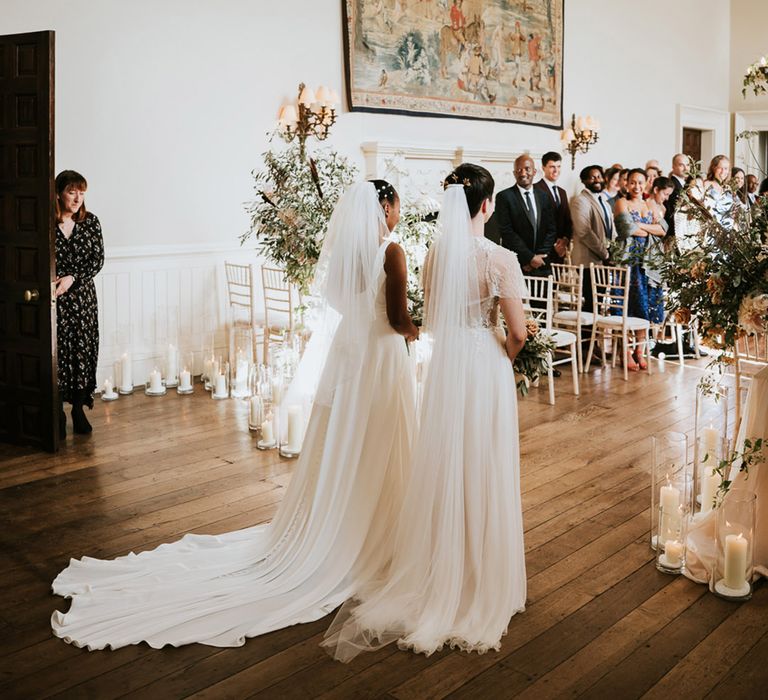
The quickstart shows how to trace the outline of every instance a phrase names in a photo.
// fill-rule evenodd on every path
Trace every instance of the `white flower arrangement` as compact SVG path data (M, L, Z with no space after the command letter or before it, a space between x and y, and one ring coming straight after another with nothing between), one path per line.
M757 96L766 92L768 88L768 57L762 56L747 68L743 77L743 82L742 95L746 97L746 94L749 88Z

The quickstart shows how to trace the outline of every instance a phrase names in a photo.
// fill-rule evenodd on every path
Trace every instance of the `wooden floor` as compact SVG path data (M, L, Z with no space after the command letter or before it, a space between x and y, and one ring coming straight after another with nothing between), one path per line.
M56 457L8 447L0 450L0 697L281 698L549 698L764 698L768 681L768 585L759 584L750 603L736 604L717 599L703 586L657 572L647 543L649 492L649 435L661 430L691 430L697 369L668 364L651 375L634 373L626 383L618 371L598 370L584 379L582 397L572 397L567 371L557 382L557 406L548 406L544 385L521 403L522 479L528 585L528 610L512 619L500 652L477 656L446 650L427 658L388 647L345 666L333 661L317 646L331 617L250 640L243 648L221 649L198 645L154 650L145 645L90 654L51 636L49 621L53 609L65 610L70 603L50 594L50 582L72 556L110 557L153 547L188 532L219 533L270 520L290 477L293 464L257 450L246 429L245 405L233 401L215 402L198 388L193 397L124 397L114 404L95 403L93 436L71 438Z

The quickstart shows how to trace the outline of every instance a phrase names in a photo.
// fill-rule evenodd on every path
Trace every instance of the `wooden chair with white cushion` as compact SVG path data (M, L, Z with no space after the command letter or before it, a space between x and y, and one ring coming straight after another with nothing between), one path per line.
M539 326L540 330L553 338L556 347L555 352L565 353L566 357L558 360L552 355L547 370L550 405L555 405L554 381L553 368L558 365L570 362L571 366L574 395L579 396L579 386L577 352L577 347L580 343L574 333L553 327L553 304L554 282L552 276L546 277L524 276L528 292L528 298L524 300L524 308L526 315L535 320Z
M582 292L583 278L583 265L552 264L552 269L555 286L553 321L553 326L560 329L571 330L576 334L577 338L582 339L582 327L592 327L594 317L592 313L582 310L583 300ZM579 372L584 373L584 366L582 352L582 343L578 341L577 346L578 364Z
M293 333L299 321L297 307L301 304L301 299L297 289L288 281L282 268L265 265L261 266L264 301L264 351L265 363L268 363L269 344L272 339L278 340L283 338L286 332Z
M257 299L255 282L256 276L254 265L224 262L226 276L228 300L230 311L229 343L230 347L230 357L234 357L234 332L237 327L246 327L251 329L253 341L253 357L258 359L258 347L264 333L263 327L265 319L257 303Z
M627 354L630 349L637 347L638 343L634 338L630 341L630 333L646 330L645 353L649 375L652 371L650 348L650 322L645 319L628 316L629 291L631 276L631 268L597 265L590 263L593 298L594 319L588 354L585 365L585 371L589 371L592 356L597 336L600 332L604 340L608 336L612 341L612 366L615 367L619 338L622 342L622 362L624 379L628 381ZM605 365L604 353L601 364Z

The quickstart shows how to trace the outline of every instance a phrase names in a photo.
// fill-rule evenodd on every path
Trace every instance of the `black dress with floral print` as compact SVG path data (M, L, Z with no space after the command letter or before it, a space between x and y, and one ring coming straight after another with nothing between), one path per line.
M101 270L104 261L103 242L100 222L94 214L88 213L84 221L76 224L68 240L57 225L56 232L56 273L58 277L72 275L75 279L69 290L57 299L57 315L58 379L60 397L63 401L72 402L79 395L85 405L93 406L92 394L96 387L96 373L99 345L98 312L96 291L93 278Z

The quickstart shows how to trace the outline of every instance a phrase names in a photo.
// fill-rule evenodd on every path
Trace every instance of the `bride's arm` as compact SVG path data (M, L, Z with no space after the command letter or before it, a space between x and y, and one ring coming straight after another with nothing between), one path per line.
M418 338L419 332L412 320L408 311L407 294L407 266L404 252L398 244L391 242L387 248L385 254L384 268L386 276L386 285L385 290L387 315L390 326L409 341Z
M525 343L527 335L527 330L525 320L525 315L521 299L517 298L500 298L500 308L506 322L507 330L505 345L506 352L511 362L513 362Z

